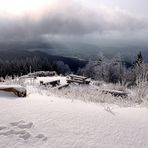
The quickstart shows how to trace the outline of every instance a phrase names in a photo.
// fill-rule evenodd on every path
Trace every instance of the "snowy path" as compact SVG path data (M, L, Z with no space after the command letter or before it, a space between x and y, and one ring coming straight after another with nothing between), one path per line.
M33 94L26 98L19 98L7 97L0 96L0 148L148 148L148 110L145 108L121 108L115 107L112 112L106 110L99 105L92 104L88 104L78 101L71 102L70 100L59 99L53 97L41 96L37 94Z

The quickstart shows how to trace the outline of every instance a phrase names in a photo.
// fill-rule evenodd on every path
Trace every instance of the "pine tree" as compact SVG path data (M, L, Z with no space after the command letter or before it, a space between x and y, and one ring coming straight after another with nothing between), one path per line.
M143 80L143 79L145 76L145 69L143 57L141 52L141 50L138 54L136 59L134 63L133 64L132 69L131 67L131 71L129 75L131 84L135 84L138 79L138 83Z
M143 63L143 59L141 51L140 51L138 55L137 56L136 65L139 66Z

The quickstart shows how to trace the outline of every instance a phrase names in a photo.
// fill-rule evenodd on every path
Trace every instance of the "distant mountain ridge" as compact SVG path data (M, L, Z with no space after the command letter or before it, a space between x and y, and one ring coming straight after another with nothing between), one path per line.
M76 57L78 58L87 60L96 58L101 52L104 56L108 58L112 58L120 54L126 61L132 62L135 58L139 51L141 51L144 58L145 62L148 62L148 47L145 45L138 46L136 45L124 45L122 44L119 46L114 45L110 46L106 43L105 47L98 43L84 42L78 42L80 41L75 42L57 41L52 41L54 40L48 41L37 40L33 41L24 41L18 42L14 41L9 43L0 43L0 51L5 50L13 51L17 49L23 52L23 50L34 51L40 51L46 53L50 55L64 57Z
M61 61L68 65L72 71L76 72L79 69L77 68L84 67L87 63L87 61L86 60L82 60L77 58L66 57L62 56L50 55L44 52L40 51L35 51L19 50L1 50L0 53L0 59L2 60L6 60L10 61L15 59L20 60L26 58L34 58L32 57L47 58L50 62L54 62Z

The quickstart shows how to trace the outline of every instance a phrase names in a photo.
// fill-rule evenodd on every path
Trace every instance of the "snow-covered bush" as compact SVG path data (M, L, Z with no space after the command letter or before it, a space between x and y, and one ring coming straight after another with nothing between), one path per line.
M50 88L46 88L44 89L44 93L41 94L44 94L49 95L49 96L53 94L59 97L60 98L64 98L71 99L72 101L72 102L76 100L80 100L86 102L101 103L102 105L107 103L108 104L115 104L121 106L129 106L136 105L135 99L130 97L125 98L121 97L116 97L110 94L106 94L102 92L102 88L104 88L104 86L95 88L97 87L78 85L70 85L70 87L61 89L61 90ZM106 86L105 88L107 88Z

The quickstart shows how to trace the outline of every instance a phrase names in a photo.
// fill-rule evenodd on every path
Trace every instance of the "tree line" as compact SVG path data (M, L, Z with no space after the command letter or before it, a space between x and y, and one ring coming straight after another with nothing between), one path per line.
M78 71L78 74L89 77L95 80L105 81L106 82L111 83L109 82L115 83L119 83L117 82L124 83L129 83L129 85L135 85L135 84L138 78L140 82L141 81L143 80L147 81L147 77L148 77L147 73L148 71L148 67L146 63L145 64L141 53L140 51L132 64L131 62L131 65L127 67L126 63L122 57L120 56L115 56L114 58L110 59L108 59L101 54L96 60L89 60L88 64L84 68L80 68Z
M51 62L48 58L44 57L40 58L42 57L33 56L35 57L27 57L22 59L18 59L8 60L0 59L0 77L6 78L4 77L9 76L15 77L13 76L19 76L27 74L30 72L41 71L55 71L59 74L62 73L60 74L70 73L71 70L70 69L68 65L61 61L55 61Z
M110 82L115 83L119 83L117 82L124 83L129 83L130 85L134 85L138 79L138 81L147 80L147 78L148 64L144 63L144 61L141 53L140 51L133 63L131 63L129 67L124 60L121 56L115 56L114 58L110 59L109 59L102 55L104 54L100 54L97 59L93 60L89 60L86 65L80 68L78 69L77 73L76 70L74 73L73 69L70 69L69 65L64 63L63 61L59 61L51 60L51 59L44 56L36 56L21 58L13 58L10 60L6 59L5 61L4 57L2 60L0 57L0 77L6 78L4 77L9 76L15 77L13 76L19 76L27 74L31 72L42 71L55 71L59 74L61 74L65 75L73 72L73 73L89 77L95 80L104 81L110 83Z

